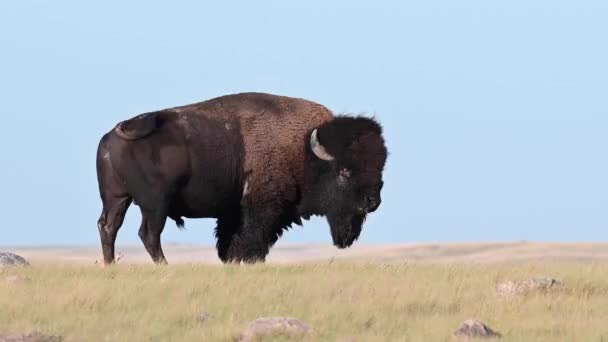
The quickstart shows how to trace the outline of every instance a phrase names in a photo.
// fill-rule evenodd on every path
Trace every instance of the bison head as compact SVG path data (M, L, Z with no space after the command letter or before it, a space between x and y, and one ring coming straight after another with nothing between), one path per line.
M382 175L387 155L381 127L377 122L370 118L341 116L313 130L309 136L309 159L312 182L308 206L314 214L326 215L329 224L334 244L339 248L349 247L359 236L368 213L376 211L381 203Z

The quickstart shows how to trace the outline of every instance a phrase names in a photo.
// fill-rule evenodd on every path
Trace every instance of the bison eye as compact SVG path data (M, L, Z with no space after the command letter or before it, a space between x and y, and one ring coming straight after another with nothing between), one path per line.
M340 176L346 178L350 178L351 174L351 171L345 168L343 168L340 172Z
M347 184L349 177L350 179L351 174L350 170L349 170L345 168L341 170L338 177L338 184L342 186L344 186Z

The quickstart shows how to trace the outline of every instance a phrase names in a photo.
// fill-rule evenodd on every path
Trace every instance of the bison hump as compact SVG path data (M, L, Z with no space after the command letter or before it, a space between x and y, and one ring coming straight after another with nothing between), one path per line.
M128 120L123 121L117 124L114 129L115 133L120 137L127 140L135 140L140 139L149 135L161 126L161 117L159 112L153 112L151 113L145 113Z

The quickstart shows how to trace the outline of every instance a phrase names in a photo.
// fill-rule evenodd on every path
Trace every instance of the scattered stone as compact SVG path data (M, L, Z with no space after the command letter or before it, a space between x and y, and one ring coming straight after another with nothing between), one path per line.
M524 296L533 292L546 293L552 291L561 290L565 289L563 283L555 279L548 277L542 277L519 281L508 281L496 284L496 291L498 296L508 298L519 296Z
M238 341L243 342L252 342L264 337L273 336L278 336L301 337L313 335L314 333L313 329L305 322L291 317L267 317L263 318L259 318L250 323L245 332L243 333Z
M63 341L63 337L59 336L52 336L35 333L34 334L24 335L4 335L0 334L0 342L59 342Z
M28 266L31 264L30 263L20 256L12 253L6 252L0 252L0 267L11 266Z
M215 316L207 312L201 312L203 313L199 314L197 318L200 323L202 324L206 323L210 320L215 318Z
M469 319L464 321L454 333L454 337L459 339L482 338L500 338L501 334L492 330L482 322L474 319Z

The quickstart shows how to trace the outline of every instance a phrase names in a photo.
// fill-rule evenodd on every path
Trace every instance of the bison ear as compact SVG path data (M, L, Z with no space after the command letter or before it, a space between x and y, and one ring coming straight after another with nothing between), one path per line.
M318 135L318 130L316 129L311 133L310 142L310 146L314 154L319 158L323 160L330 161L334 160L335 159L332 155L328 153L323 145L319 142Z

